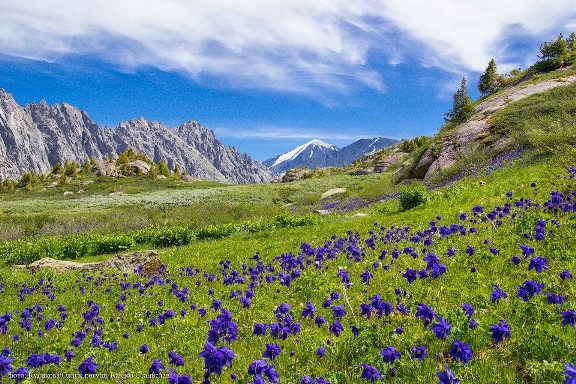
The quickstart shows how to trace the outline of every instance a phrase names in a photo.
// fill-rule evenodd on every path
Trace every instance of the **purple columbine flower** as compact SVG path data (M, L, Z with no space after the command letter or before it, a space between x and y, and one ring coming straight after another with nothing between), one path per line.
M439 384L456 384L460 383L460 381L449 368L450 367L446 366L446 371L440 371L436 373L437 376L439 380Z
M576 384L576 368L573 364L569 363L568 363L566 364L565 365L565 372L564 370L565 375L565 379L564 384Z
M544 257L533 257L530 261L529 265L528 270L534 269L537 273L541 273L543 270L547 270L548 268L548 259Z
M570 325L574 328L576 325L576 312L572 309L567 310L569 311L562 311L561 314L563 318L563 320L562 325L567 326L565 325Z
M400 353L392 346L387 346L387 347L383 349L380 353L385 363L392 363L395 361L400 359L401 357Z
M90 357L86 359L79 365L78 370L80 373L82 377L83 377L90 374L95 374L98 367L98 363L97 365L93 360L93 356L90 356Z
M411 348L411 359L417 359L421 361L423 361L427 356L427 352L426 354L427 349L426 346L416 346Z
M475 313L475 311L471 304L467 303L463 303L462 308L465 314L468 318L471 318Z
M507 322L502 319L500 319L498 324L491 324L489 329L492 333L492 337L497 344L503 341L504 338L510 339L511 335L509 325Z
M452 346L450 351L450 355L456 360L458 360L465 364L471 361L473 357L473 352L469 344L462 342L457 338L456 338Z
M262 357L267 358L273 361L275 358L281 354L281 350L279 345L275 343L276 344L267 344L269 343L265 344L265 350L263 354L262 353Z
M493 290L490 297L492 302L494 303L498 303L500 300L501 299L506 298L509 296L497 285L493 285Z
M452 327L450 323L449 324L445 318L437 317L438 321L438 323L432 324L431 328L435 335L437 339L441 340L445 340L448 336Z
M529 280L525 280L523 284L518 287L517 297L521 298L525 303L533 296L540 293L544 287L544 284L540 282Z
M383 379L382 375L381 374L377 369L376 367L362 363L360 365L363 369L361 376L363 378L368 380L372 383L373 383L377 380Z

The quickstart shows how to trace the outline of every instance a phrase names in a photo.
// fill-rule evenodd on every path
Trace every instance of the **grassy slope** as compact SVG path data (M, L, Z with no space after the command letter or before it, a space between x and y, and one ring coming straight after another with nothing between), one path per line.
M374 251L364 244L370 230L379 231L374 222L389 228L410 226L410 236L428 228L430 220L436 220L438 226L459 223L458 214L481 204L487 212L508 202L505 192L513 192L513 200L526 197L543 204L553 189L567 192L574 182L566 177L565 168L576 164L574 148L566 146L561 153L529 155L505 169L462 180L431 192L429 203L401 213L393 200L361 209L367 217L352 216L354 212L326 217L321 225L236 235L220 240L198 241L190 245L161 250L161 258L168 266L169 284L154 284L142 295L128 288L125 312L114 310L122 291L118 283L122 276L96 274L94 283L90 276L72 273L57 275L45 270L32 275L0 267L0 314L10 310L14 317L2 342L12 349L15 368L23 365L31 353L63 353L70 348L71 334L81 329L82 315L90 298L99 304L104 323L102 340L119 342L116 352L90 346L91 332L70 363L33 369L35 373L77 372L78 364L92 354L99 365L98 373L145 373L154 359L159 358L168 366L167 351L175 350L186 357L185 367L170 367L191 376L196 383L203 379L203 360L199 358L211 320L218 314L209 309L205 319L189 308L192 303L208 309L213 299L220 299L238 324L238 339L229 344L236 354L233 369L226 369L221 378L211 375L214 383L231 383L230 372L238 374L240 383L251 380L246 369L253 360L261 358L265 343L277 342L284 350L275 363L282 383L295 383L304 375L329 378L332 383L368 382L360 378L360 362L374 365L384 374L391 365L397 370L396 382L428 383L437 381L435 373L448 365L463 382L487 383L562 382L564 363L576 363L575 329L563 326L560 311L576 308L576 282L559 280L558 273L567 268L576 273L576 250L572 244L576 234L574 214L553 214L540 209L514 210L520 217L506 216L501 227L490 221L483 223L462 222L465 226L478 228L478 234L454 235L442 240L436 232L433 245L415 244L406 239L396 243L378 243ZM219 221L229 213L217 214L231 202L278 209L289 202L303 210L318 206L320 193L335 186L350 189L344 199L360 196L370 198L392 192L389 175L358 177L339 175L282 185L250 186L218 186L198 204L212 206ZM302 241L318 248L334 234L348 239L348 232L360 234L364 253L360 262L353 262L346 251L319 269L308 265L290 287L259 282L250 309L241 308L238 298L229 298L231 291L247 289L249 281L227 287L221 282L220 260L229 260L242 275L242 262L254 267L251 257L258 252L265 264L280 269L275 257L289 252L298 255ZM341 320L345 330L339 338L299 316L305 302L311 301L330 324L333 312L321 305L333 290L346 296L332 303L345 305L348 314ZM283 301L291 305L294 320L302 323L302 332L285 340L251 336L254 323L274 323L274 309ZM399 314L367 320L360 316L360 305L378 292L385 301L396 303L395 287L403 290L399 300L412 311L407 317ZM413 315L417 303L429 304L453 325L447 341L441 341ZM426 267L423 257L428 252L435 252L448 269L438 280L429 278L409 284L402 276L407 267L418 269ZM516 297L517 287L529 278L545 283L544 292L559 292L568 300L562 307L547 304L544 295L533 296L526 304ZM81 201L65 200L66 206L60 206L61 194L49 199L14 198L10 204L21 209L44 202L48 208L38 211L49 220L62 207L87 213ZM529 258L515 266L509 257L520 252L521 242L536 247L536 255L549 258L549 269L540 274L528 269ZM449 358L450 346L456 337L471 345L475 355L471 363L465 365ZM23 302L18 299L20 284L36 288L40 277L53 277L55 300L51 302L38 287ZM21 331L15 311L42 304L44 320L32 319L32 332ZM41 338L36 335L48 317L58 318L57 304L66 304L70 317L60 330L45 331ZM510 324L512 338L496 345L491 339L489 327L503 318ZM543 242L523 238L523 232L533 233L537 219L547 219L547 238ZM161 326L150 327L145 310L153 317L169 308L178 314ZM385 365L378 353L390 344L402 353L401 361ZM479 328L470 331L461 307L466 302L474 305ZM429 357L423 362L409 359L411 346L427 345ZM498 284L509 296L497 305L489 301L493 284ZM401 250L411 246L420 254L416 260L405 254L392 262L390 255L394 248ZM191 291L185 304L170 293L172 282ZM345 290L338 276L338 268L346 268L352 279L352 286ZM196 266L201 272L193 277L180 274L181 267ZM372 265L386 249L388 270ZM128 204L100 207L105 213L131 209ZM368 269L374 276L369 287L360 282L360 274ZM31 217L21 211L4 215L7 220ZM327 355L320 360L314 353L319 346L327 347ZM150 279L129 275L128 281L146 283ZM353 324L360 328L360 336L355 339L349 329ZM146 342L151 352L142 355L137 349ZM56 216L65 219L80 214L66 211ZM456 257L445 257L448 246L457 250ZM148 192L138 197L163 195L170 192ZM167 219L182 206L168 207ZM201 190L177 191L197 197ZM469 257L465 251L470 244L477 252ZM149 220L157 220L160 211L151 212ZM135 326L145 325L144 333L136 333ZM551 224L552 218L559 220L560 229ZM405 330L400 336L393 331L400 326ZM179 309L188 309L186 316L178 316ZM497 256L489 252L490 246L500 251ZM131 332L128 341L121 336L126 331ZM217 275L212 283L205 274ZM84 259L89 262L105 256ZM14 334L22 340L11 341ZM156 304L163 299L162 309Z
M7 341L20 366L32 352L62 353L69 348L70 334L78 329L89 298L99 303L105 322L103 340L118 341L118 351L90 347L90 336L76 351L77 358L58 367L47 366L34 372L74 372L81 360L94 353L100 372L146 372L153 359L160 358L167 364L167 351L174 349L187 357L185 368L178 368L178 372L190 374L195 381L200 381L203 371L203 361L197 357L203 347L209 320L217 315L210 310L205 320L193 312L167 321L163 326L150 327L142 311L146 308L154 314L158 313L157 300L163 299L165 307L178 311L192 303L208 308L213 298L220 299L238 324L239 339L230 345L237 355L234 366L219 379L214 376L213 382L231 383L228 373L233 371L247 381L247 366L261 355L265 343L278 342L284 350L275 363L282 382L296 382L302 375L323 376L335 383L361 382L359 363L375 364L383 374L388 367L378 354L387 345L394 345L403 354L400 362L393 364L397 371L397 382L429 383L435 381L435 372L447 365L465 382L557 382L562 379L563 363L576 361L573 328L562 327L559 307L545 304L545 298L540 295L525 303L514 297L518 286L527 278L545 282L545 291L555 291L567 297L564 310L576 307L576 287L572 281L561 282L556 274L567 267L576 272L576 250L569 245L576 232L574 215L558 215L561 227L544 242L523 239L522 232L532 230L538 218L552 219L550 214L531 209L513 224L505 217L503 227L494 227L491 223L476 225L480 233L443 239L433 237L435 244L425 249L436 253L447 266L447 273L436 280L419 280L410 286L402 276L406 267L423 268L424 247L405 240L397 244L378 244L376 251L365 248L364 260L355 264L343 254L320 270L308 266L288 289L277 282L258 284L250 310L241 308L237 298L229 299L230 291L246 288L248 283L226 287L220 281L208 282L203 272L219 274L220 260L232 260L232 268L241 271L242 262L254 265L249 258L259 251L264 263L278 266L273 257L289 252L298 254L301 241L318 247L333 234L347 237L347 231L358 232L364 241L375 220L386 227L410 225L412 234L425 229L438 214L443 215L438 225L458 222L458 214L477 204L483 205L486 212L507 202L506 191L514 191L514 198L527 197L543 203L551 189L564 189L574 182L565 178L563 167L576 159L566 156L532 158L491 174L464 180L434 192L429 203L406 212L377 212L378 205L369 210L367 217L340 216L328 219L317 227L238 235L223 240L198 242L189 246L167 249L160 254L168 266L168 277L180 287L190 287L188 303L182 303L170 294L169 285L149 287L150 294L140 296L137 291L127 290L126 312L118 313L114 308L121 291L114 277L95 276L102 283L97 287L77 274L55 275L43 271L34 276L24 273L0 272L5 285L0 312L28 307L40 301L45 307L45 318L57 316L56 304L65 304L72 315L61 330L48 331L41 339L34 334L44 323L39 321L31 334L19 331L15 322L10 323L10 335L21 332L22 342ZM311 301L328 321L332 322L331 310L320 306L333 290L346 295L353 310L343 298L333 303L345 305L349 314L342 320L345 330L339 338L330 335L326 326L319 328L299 316L305 302ZM285 340L250 336L255 322L274 322L273 310L282 302L290 303L294 319L302 323L302 332ZM378 292L386 301L395 302L394 288L400 288L407 294L401 300L413 313L406 317L398 314L368 321L360 316L359 305ZM416 303L427 303L452 324L453 328L447 342L439 341L413 314ZM527 269L528 260L515 267L509 260L511 255L520 253L518 246L522 241L536 246L537 254L550 258L550 270L539 275ZM34 286L39 277L53 276L57 299L53 302L47 301L39 291L21 303L16 296L16 282ZM421 256L416 260L404 254L387 270L371 267L384 248L389 252L385 263L389 263L392 248L402 249L412 245ZM475 355L467 366L450 360L448 352L455 336L471 345ZM495 346L490 338L489 326L503 317L511 326L512 339ZM473 331L467 329L466 320L460 308L463 302L470 302L478 313L475 318L481 326ZM429 358L422 363L409 359L410 348L416 345L427 345ZM493 284L499 284L510 296L499 304L491 304L489 297ZM349 270L353 285L345 291L337 275L339 266ZM362 284L358 275L367 269L375 275L369 288ZM180 276L180 267L199 267L200 274L192 277ZM329 350L324 358L318 359L314 353L322 344ZM148 355L136 352L143 342L152 348ZM352 324L360 328L360 337L355 340L349 330ZM447 246L459 250L454 258L445 257ZM470 258L465 252L467 244L476 248L476 255ZM494 256L488 252L488 246L496 247L501 254ZM136 324L147 325L142 333L134 332ZM131 276L130 280L145 283L148 279ZM401 325L405 332L398 336L393 330ZM131 338L125 341L120 335L127 329ZM87 288L84 296L78 294L79 285ZM530 185L533 181L539 184L536 193ZM113 287L110 293L103 292L106 286ZM215 290L213 296L207 295L208 288ZM477 273L469 272L473 265Z

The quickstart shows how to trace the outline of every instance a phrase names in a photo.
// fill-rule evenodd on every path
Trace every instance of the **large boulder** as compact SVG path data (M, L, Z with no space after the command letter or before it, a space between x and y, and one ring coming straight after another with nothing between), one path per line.
M96 262L82 263L64 260L59 260L51 258L43 258L27 265L17 265L13 268L21 269L34 270L42 268L49 268L57 272L78 271L93 272L108 269L114 269L126 273L132 273L141 268L142 273L148 275L153 275L159 273L162 268L162 264L155 249L116 256L101 262Z

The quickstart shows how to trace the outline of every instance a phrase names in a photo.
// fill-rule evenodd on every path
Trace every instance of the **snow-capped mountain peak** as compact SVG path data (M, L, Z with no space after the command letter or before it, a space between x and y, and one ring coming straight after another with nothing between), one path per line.
M282 163L293 161L295 159L308 148L312 148L317 147L322 148L329 150L337 150L337 147L331 144L329 144L317 139L314 139L304 144L299 146L292 150L286 153L279 156L269 168L275 167ZM313 155L314 151L315 150L311 149L310 154L307 158L311 158Z
M299 146L290 151L276 157L267 160L262 163L275 174L279 174L293 168L307 167L311 168L333 166L340 166L344 164L348 164L352 162L363 154L372 152L386 146L394 144L396 140L378 137L371 139L361 139L341 149L335 146L316 139Z

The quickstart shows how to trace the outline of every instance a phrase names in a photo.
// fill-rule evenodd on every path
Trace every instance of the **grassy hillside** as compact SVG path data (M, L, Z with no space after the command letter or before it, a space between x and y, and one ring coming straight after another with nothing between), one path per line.
M187 246L170 248L160 253L167 269L161 276L119 275L113 272L90 274L0 270L2 284L1 303L4 345L9 347L13 369L27 366L33 374L79 373L79 366L92 356L96 374L132 377L128 382L141 382L157 358L161 360L167 374L189 375L195 383L209 377L213 383L254 382L249 366L260 363L273 379L272 365L281 383L296 383L307 376L335 383L370 382L362 377L364 363L374 367L389 381L403 383L428 383L436 381L436 372L450 370L464 382L562 382L565 363L576 363L576 347L571 315L576 307L576 287L571 279L564 280L558 275L565 270L576 271L576 250L570 245L576 233L571 193L576 193L573 171L565 168L576 161L573 151L565 151L563 156L533 153L496 171L488 171L430 192L426 203L401 213L392 200L364 208L365 217L348 214L325 218L319 225L239 234L218 240L196 241ZM230 366L217 359L208 364L201 355L208 339L217 348L227 347L235 354ZM402 357L391 363L384 362L381 352L392 345ZM457 339L473 350L470 362L454 349ZM413 347L425 346L427 357L422 361L410 358ZM534 281L544 285L541 291L530 298L523 292ZM280 356L263 354L268 343L280 347ZM436 314L426 326L422 303ZM493 303L495 284L508 296ZM309 302L316 309L311 318L301 316ZM256 324L266 324L266 335L254 336ZM548 304L552 299L565 300L562 305ZM180 366L173 353L183 357L184 366ZM65 356L72 349L75 356L68 362ZM502 326L509 326L510 339Z
M15 383L29 373L26 383L63 381L53 375L94 374L93 382L156 382L149 374L164 374L160 381L228 383L366 383L371 382L432 383L449 370L464 383L558 383L566 379L566 364L576 364L576 284L571 276L576 272L576 201L576 150L573 144L574 85L549 91L511 104L493 116L491 136L508 135L525 148L499 157L472 157L431 189L414 180L400 183L394 171L360 176L350 175L361 164L292 183L243 186L140 178L98 178L91 184L76 182L52 188L48 182L0 195L0 231L3 241L0 245L0 334L0 379ZM96 273L56 273L47 269L31 272L11 269L9 265L47 255L95 262L117 252L158 246L165 269L155 276L104 271ZM412 156L421 155L433 139L412 147ZM336 187L347 191L324 199L320 195ZM323 208L332 212L324 217L312 212ZM410 196L419 204L405 208Z

